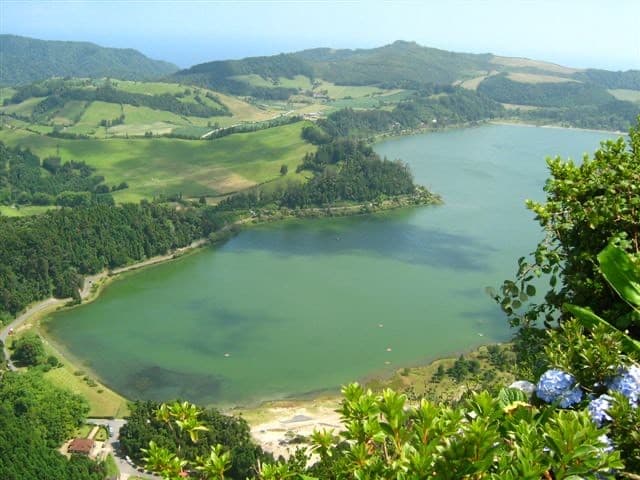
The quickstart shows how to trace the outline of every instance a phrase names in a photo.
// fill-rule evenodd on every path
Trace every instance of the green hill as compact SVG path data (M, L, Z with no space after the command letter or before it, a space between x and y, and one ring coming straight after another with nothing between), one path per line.
M170 74L179 69L171 63L150 59L134 49L124 49L106 48L87 42L57 41L48 41L12 35L0 35L0 85L22 85L52 77L89 77L93 78L108 77L133 80L153 79Z

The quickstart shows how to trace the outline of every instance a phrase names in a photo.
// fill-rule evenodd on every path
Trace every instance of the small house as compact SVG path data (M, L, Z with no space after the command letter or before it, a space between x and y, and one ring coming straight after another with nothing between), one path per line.
M76 454L89 455L94 447L95 443L93 439L83 438L76 438L71 441L67 451L72 454Z

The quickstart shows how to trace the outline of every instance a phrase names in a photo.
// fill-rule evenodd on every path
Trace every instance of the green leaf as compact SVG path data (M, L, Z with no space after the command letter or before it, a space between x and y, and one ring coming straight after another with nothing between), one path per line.
M588 309L574 305L568 304L564 304L564 308L569 312L587 329L592 330L597 325L603 325L608 329L619 333L622 337L622 342L623 346L626 351L635 351L640 353L640 342L633 339L610 324Z
M527 285L526 290L526 294L529 296L534 296L536 293L536 289L534 285Z
M636 307L640 307L640 267L634 263L630 255L623 250L613 245L608 245L598 256L601 270L606 279L617 293L626 301Z

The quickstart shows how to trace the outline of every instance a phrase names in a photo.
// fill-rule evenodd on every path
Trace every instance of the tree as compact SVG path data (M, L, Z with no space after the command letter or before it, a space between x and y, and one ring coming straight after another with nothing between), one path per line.
M280 174L284 176L285 175L288 173L288 166L285 164L283 164L280 169Z
M29 332L16 340L14 344L14 351L11 357L15 363L26 366L33 366L38 365L44 362L46 358L46 355L43 343L40 337L36 334L32 332Z
M590 308L595 312L612 320L617 327L629 330L632 337L640 339L640 316L633 314L630 307L618 297L601 275L595 260L599 252L612 242L637 257L640 253L640 162L640 116L638 124L630 130L628 144L623 137L615 141L603 142L592 158L585 156L581 165L557 157L547 161L551 173L544 189L548 199L543 203L528 201L526 206L536 214L536 219L544 229L545 237L538 245L530 260L523 257L518 260L518 268L515 280L508 280L503 283L498 294L491 292L509 318L512 325L533 325L540 316L548 326L555 321L564 303L571 303ZM533 279L547 275L550 287L541 304L528 304L527 300L536 293Z

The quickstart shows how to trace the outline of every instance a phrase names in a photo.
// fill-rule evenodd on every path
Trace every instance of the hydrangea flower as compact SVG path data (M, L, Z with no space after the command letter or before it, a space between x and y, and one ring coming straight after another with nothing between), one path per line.
M628 398L631 403L634 407L637 406L640 396L640 367L633 365L629 367L621 369L620 374L612 380L609 386L610 390L619 392L627 398Z
M531 396L536 389L536 385L528 381L524 380L519 380L521 381L516 381L511 384L508 388L520 390L529 396Z
M608 395L604 394L599 397L595 399L590 402L587 408L592 420L598 427L602 427L605 421L610 421L613 419L608 415L607 411L611 406L614 399Z
M575 378L570 374L558 369L550 369L541 376L536 387L536 395L541 399L547 403L552 403L556 401L560 401L560 406L564 408L571 406L580 401L582 397L582 392L579 387L575 386Z
M579 386L575 386L573 389L566 391L559 396L560 401L558 405L562 408L567 408L572 406L580 402L582 398L583 393Z

